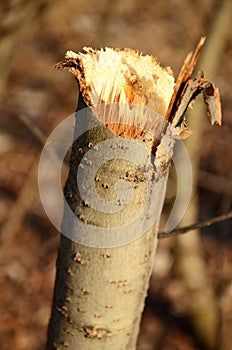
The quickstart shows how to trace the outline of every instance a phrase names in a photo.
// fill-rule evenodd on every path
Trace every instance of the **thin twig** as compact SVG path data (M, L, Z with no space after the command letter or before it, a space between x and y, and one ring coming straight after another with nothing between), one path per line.
M160 239L170 237L179 234L184 234L190 231L202 228L207 227L222 221L227 220L232 218L232 211L229 212L221 215L204 221L199 223L195 223L190 225L175 229L173 231L169 232L159 232L158 237Z
M37 126L35 122L26 115L22 114L19 114L18 117L23 123L32 133L40 143L43 146L46 142L47 138L43 131Z
M35 122L26 115L19 115L18 117L24 124L32 133L40 143L43 147L44 146L47 140L47 138L45 134ZM68 175L68 166L64 160L62 170L62 174L61 174L64 179L66 179ZM56 162L60 161L57 154L54 151L50 150L49 153L50 153L51 159L58 161Z

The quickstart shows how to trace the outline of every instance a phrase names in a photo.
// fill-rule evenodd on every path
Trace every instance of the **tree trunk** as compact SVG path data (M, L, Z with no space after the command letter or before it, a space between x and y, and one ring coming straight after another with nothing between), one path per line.
M78 81L80 93L79 97L70 163L70 172L65 188L65 205L60 246L57 263L57 271L52 312L48 333L47 350L55 349L86 350L114 349L135 350L141 316L143 309L156 248L159 219L163 204L172 150L176 138L186 137L189 133L184 121L183 115L190 101L204 89L209 86L207 79L199 78L191 80L191 74L204 42L202 38L193 56L188 55L174 89L174 80L171 70L161 68L158 62L152 56L143 56L132 50L107 49L98 51L88 48L84 49L85 53L78 54L68 51L64 62L57 64L59 68L68 67ZM220 113L214 121L220 123ZM212 92L216 91L212 83Z
M164 116L173 90L174 80L170 72L161 68L154 58L147 56L140 56L134 51L110 51L105 54L89 51L83 56L69 52L61 66L68 66L78 81L80 93L76 118L75 134L80 132L80 112L86 113L86 131L75 140L72 147L69 176L65 188L66 203L62 226L62 232L57 264L57 271L52 312L48 333L47 349L79 349L83 350L98 349L135 349L141 316L143 309L156 248L159 218L163 204L173 141L169 135L169 142L166 148L157 141L161 136L165 120ZM104 64L99 75L95 77L94 59L99 63L101 54ZM97 198L87 192L92 185L93 181ZM113 202L111 210L105 210L104 204ZM117 67L112 66L111 58L120 61ZM90 175L91 169L97 169L94 177ZM155 159L151 154L152 147L155 152ZM156 73L156 82L151 84ZM128 109L129 103L136 104ZM91 231L95 239L91 241ZM79 170L78 181L75 179ZM91 106L91 110L84 108ZM143 79L144 73L148 75ZM120 196L120 183L122 187ZM72 212L76 215L74 220Z

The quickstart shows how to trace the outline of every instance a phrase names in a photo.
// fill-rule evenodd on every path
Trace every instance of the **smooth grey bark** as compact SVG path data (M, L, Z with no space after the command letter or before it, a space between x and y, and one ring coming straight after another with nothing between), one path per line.
M52 312L48 333L47 350L58 349L104 350L135 349L139 330L139 326L143 309L156 248L159 214L156 222L139 238L125 245L111 248L95 248L80 244L62 235L60 245L57 263L57 271ZM142 204L141 199L149 200L149 194L144 178L135 165L124 159L116 159L102 166L97 173L98 180L96 184L97 191L107 200L112 199L115 183L122 178L131 183L133 193L131 201L124 211L107 214L95 211L82 201L76 182L76 174L81 161L85 155L89 144L93 146L107 139L112 139L116 137L111 131L104 126L98 126L87 132L74 142L71 154L70 171L65 190L66 199L75 214L85 222L87 231L89 224L104 227L121 226L125 224L136 216ZM156 176L153 175L153 185L158 187L158 182L162 181L161 191L156 199L157 207L161 211L166 190L169 159L166 154L166 150L162 149L158 152L161 166L157 163ZM65 211L63 221L63 227L68 221L70 237L76 232L70 221L69 214ZM78 109L85 107L80 97ZM150 160L150 166L154 171L154 165ZM145 215L144 219L144 228L147 219ZM103 186L107 180L107 189ZM78 127L78 116L75 125ZM125 235L130 233L125 229ZM151 211L153 206L151 201Z

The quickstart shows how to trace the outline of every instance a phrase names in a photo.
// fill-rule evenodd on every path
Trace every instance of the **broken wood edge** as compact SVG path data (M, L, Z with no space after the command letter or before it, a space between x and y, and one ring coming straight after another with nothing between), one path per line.
M186 131L183 127L185 125L184 116L187 109L191 102L195 100L198 95L203 92L204 101L207 107L207 114L212 126L213 125L221 125L222 116L219 90L216 85L203 76L203 72L198 72L198 78L191 78L193 71L196 66L198 58L203 48L205 41L205 37L202 37L199 42L195 50L194 54L190 53L186 58L178 76L175 86L165 118L172 123L174 127L181 126L182 123L182 132L180 133L181 139L188 137L188 129L186 124Z
M194 54L191 52L188 54L182 66L176 82L172 97L171 97L170 101L165 118L169 121L171 122L173 119L178 108L179 104L181 100L181 97L184 93L187 87L186 85L191 76L196 64L201 51L203 48L205 41L206 37L202 37L199 42L195 50Z
M212 125L221 125L222 116L219 90L217 86L204 77L200 71L195 79L191 77L196 64L205 42L206 37L202 37L199 42L194 52L187 55L179 74L176 83L169 87L167 94L170 97L167 106L167 99L165 108L163 104L164 94L157 86L157 97L154 93L155 86L148 86L146 94L141 94L140 87L135 85L144 78L147 82L152 77L154 81L158 77L145 74L142 77L138 74L137 69L141 61L148 57L151 71L155 66L161 70L158 72L162 78L160 83L164 83L162 80L169 79L173 74L170 67L162 68L156 58L152 56L143 56L137 51L130 49L112 49L108 48L97 50L87 47L83 48L83 53L76 53L68 50L65 56L65 60L57 64L55 68L67 68L75 77L78 83L79 89L87 106L91 107L96 112L96 105L101 104L101 105L113 102L120 103L126 103L130 106L136 104L144 108L150 106L154 107L154 103L150 103L149 98L158 98L157 103L161 105L160 110L156 107L155 112L162 112L161 114L167 122L171 124L176 130L174 133L176 139L184 139L190 136L192 132L188 127L185 121L185 114L189 106L196 98L199 94L203 93L203 97L207 108L207 115ZM111 91L106 95L104 89L109 91L109 86L102 84L102 93L97 93L93 83L91 86L92 75L88 76L92 64L97 66L104 54L114 58L115 55L121 55L121 65L128 65L129 74L124 71L121 77L122 81L122 88L119 92L116 82L118 78L117 74L111 66L112 73L108 77L111 82ZM118 114L118 118L115 117L115 110L111 114L108 109L108 115L112 114L114 119L109 122L102 119L100 114L100 120L115 134L121 137L139 139L143 139L146 131L150 129L146 119L142 117L143 113L139 116L139 126L133 127L133 121L124 116L124 121ZM157 137L153 137L153 142L151 146L151 153L155 156L157 148L163 135L167 131L167 126L164 121L162 130ZM132 56L136 63L134 66L127 62L127 58ZM89 56L92 60L91 64L85 59ZM93 76L96 70L92 70ZM104 98L104 94L110 99ZM171 79L168 83L172 85ZM171 96L170 89L173 89ZM95 113L98 119L99 114ZM158 96L160 91L161 96Z
M55 68L68 68L70 72L74 75L78 82L80 92L87 106L91 107L97 118L101 120L113 133L121 137L140 139L144 139L144 135L148 132L152 130L153 134L153 145L158 144L157 139L159 139L164 128L160 128L154 122L152 126L152 118L144 110L148 110L161 116L162 124L166 123L164 118L175 84L173 74L170 67L162 68L155 57L148 55L144 56L136 51L129 49L113 49L107 48L100 50L96 50L89 48L84 48L85 53L76 53L69 51L66 53L65 60L57 64ZM95 71L91 71L93 76L89 76L90 67L86 56L90 55L96 70L101 66L104 54L108 56L107 60L118 55L120 60L120 64L116 63L119 73L115 71L115 68L106 64L105 70L109 67L108 78L111 82L111 92L107 94L103 91L109 89L109 84L104 86L101 81L101 76L99 84L102 84L102 92L97 91L96 84L93 83ZM112 112L108 109L107 113L101 113L114 116L107 121L99 114L97 106L117 102L120 105L126 104L128 107L123 115L114 110L112 105ZM136 115L133 111L133 106L141 107L141 112ZM120 90L118 87L118 78L121 84ZM162 131L157 134L158 129Z

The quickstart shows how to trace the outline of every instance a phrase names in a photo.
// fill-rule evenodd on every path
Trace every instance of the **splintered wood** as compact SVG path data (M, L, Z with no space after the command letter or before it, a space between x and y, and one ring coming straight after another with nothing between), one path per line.
M80 87L80 91L85 100L86 104L90 106L95 106L100 103L111 103L116 102L134 104L145 107L164 115L173 92L174 84L174 79L173 74L170 68L163 69L154 57L148 55L142 56L136 51L129 49L122 50L107 48L99 50L94 50L90 48L84 48L85 53L81 53L77 54L71 51L66 52L65 61L56 67L71 67L70 71L77 77Z
M201 39L193 55L191 52L187 57L180 71L168 109L166 113L166 119L173 124L174 128L179 125L183 122L185 112L190 104L202 91L203 93L204 100L207 106L207 113L212 125L216 124L221 125L221 107L219 91L215 84L211 83L208 79L204 78L203 72L199 72L196 78L192 79L191 76L195 67L200 53L203 47L206 38L201 38Z
M116 134L123 137L134 138L139 138L144 137L145 130L151 130L154 123L154 113L164 116L174 89L175 84L173 74L170 68L162 68L154 57L148 55L142 56L136 51L128 49L123 50L107 48L104 50L95 50L88 48L84 48L84 53L77 54L68 50L64 61L57 65L58 68L68 67L70 71L77 78L80 91L86 105L95 108L95 115L109 128Z
M179 138L187 138L191 133L186 124L184 118L185 113L190 103L202 92L207 108L207 114L212 124L221 125L221 109L219 89L199 72L196 78L191 77L206 38L201 38L195 52L188 55L180 71L176 84L170 67L162 68L156 58L148 55L144 56L131 49L116 49L108 48L97 50L85 47L83 53L67 52L64 61L56 65L57 68L68 68L78 81L80 92L87 106L95 108L95 115L109 128L117 135L130 138L143 138L147 130L152 131L152 120L151 113L156 113L161 116L179 130ZM154 153L159 142L154 136L153 140L152 153Z

